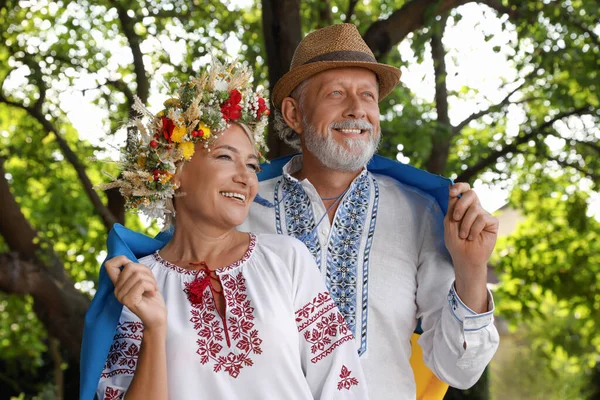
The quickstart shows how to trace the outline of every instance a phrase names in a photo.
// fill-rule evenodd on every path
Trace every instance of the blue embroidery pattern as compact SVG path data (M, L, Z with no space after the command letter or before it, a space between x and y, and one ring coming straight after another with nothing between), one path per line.
M278 181L275 187L274 194L274 203L279 205L279 189L281 182L281 193L286 222L287 235L297 238L305 244L313 256L320 269L321 265L321 249L315 226L315 220L310 200L300 185L284 177L283 180ZM282 234L280 212L280 207L275 206L276 217L277 233Z
M379 197L379 188L377 182L365 173L356 180L340 204L332 227L327 249L326 286L353 333L357 338L360 334L361 345L358 351L359 355L365 354L367 347L368 293L368 274L371 251L377 216ZM287 234L301 240L309 249L320 269L321 267L321 247L316 228L316 224L310 200L300 184L284 177L275 184L274 197L277 234L283 234L281 212L285 215ZM361 309L357 310L357 295L362 295ZM361 272L360 268L361 258L360 249L365 238ZM373 186L373 204L371 209L371 181ZM357 294L359 282L362 282L362 293ZM357 333L357 317L360 331ZM364 236L365 229L368 229L368 235ZM278 205L283 202L283 209ZM371 211L369 220L369 208Z
M361 346L359 350L359 355L362 355L366 351L367 343L367 327L368 305L368 278L370 255L373 238L375 230L377 216L379 197L379 188L377 183L373 178L374 196L374 200L371 215L371 220L364 253L363 264L363 272L362 313L361 336Z
M359 178L340 205L335 218L328 245L326 283L332 295L353 333L357 336L356 327L357 288L359 269L359 252L364 230L366 228L371 190L369 177L365 174ZM366 342L368 306L368 270L369 258L375 226L379 195L378 187L375 182L375 198L363 260L362 281L363 286L360 325L361 347L358 354L363 354L366 349Z

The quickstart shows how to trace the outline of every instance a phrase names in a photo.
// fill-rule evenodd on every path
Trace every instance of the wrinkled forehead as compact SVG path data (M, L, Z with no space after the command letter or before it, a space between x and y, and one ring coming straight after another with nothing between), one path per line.
M314 86L320 87L325 84L333 84L337 83L342 84L351 84L372 86L379 91L379 79L376 73L366 68L354 67L346 67L342 68L335 68L323 71L316 74L302 82L313 81L319 84Z

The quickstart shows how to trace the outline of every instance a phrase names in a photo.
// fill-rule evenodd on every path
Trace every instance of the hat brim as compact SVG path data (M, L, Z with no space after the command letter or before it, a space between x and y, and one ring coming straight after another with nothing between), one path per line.
M297 67L287 73L276 83L271 96L274 106L280 110L283 99L289 96L296 87L305 80L321 72L332 69L356 67L363 68L370 70L377 75L379 83L379 102L390 93L399 82L401 71L397 68L384 64L368 62L348 61L320 61Z

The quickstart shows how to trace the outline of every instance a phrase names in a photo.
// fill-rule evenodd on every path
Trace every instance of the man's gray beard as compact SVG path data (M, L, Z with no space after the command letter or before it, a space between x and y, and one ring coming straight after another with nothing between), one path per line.
M333 170L345 172L353 172L362 169L370 160L377 150L380 140L380 133L372 131L372 125L365 121L350 121L339 123L332 123L328 127L326 136L321 134L304 118L304 142L306 149L320 161L325 166ZM370 133L362 133L369 135L369 140L365 143L363 139L344 138L344 144L338 143L333 136L332 128L360 129L371 129Z

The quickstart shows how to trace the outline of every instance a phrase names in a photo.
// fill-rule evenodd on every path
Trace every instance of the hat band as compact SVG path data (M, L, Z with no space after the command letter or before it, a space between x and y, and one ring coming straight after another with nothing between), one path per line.
M364 62L377 63L376 59L371 55L367 53L358 51L336 51L328 53L322 54L313 58L309 60L302 65L318 62L325 61L332 61L349 62L353 61L358 62Z

